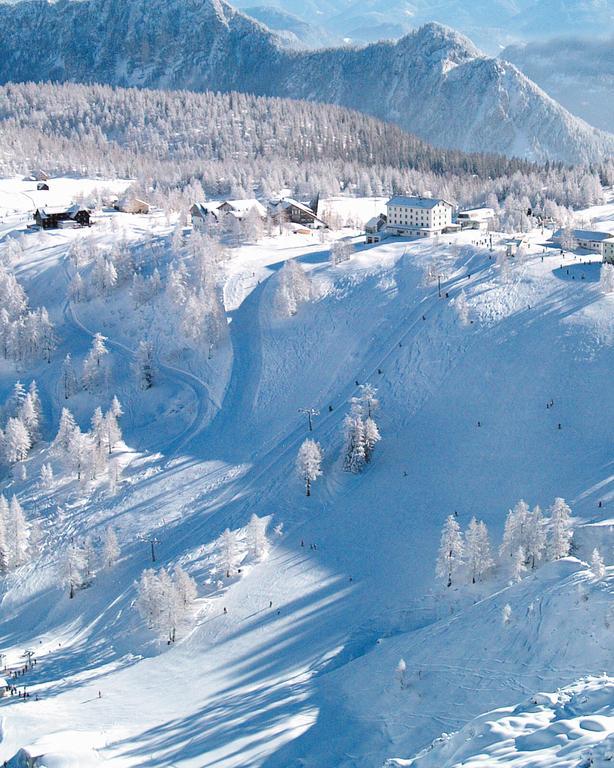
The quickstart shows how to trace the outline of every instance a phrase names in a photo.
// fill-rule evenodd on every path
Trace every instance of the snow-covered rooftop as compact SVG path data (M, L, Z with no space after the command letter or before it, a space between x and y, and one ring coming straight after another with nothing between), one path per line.
M240 200L225 200L216 207L221 207L221 205L226 204L232 208L236 213L246 213L255 207L259 213L265 214L266 211L263 205L256 199L242 199ZM213 205L209 206L213 208Z
M575 238L581 240L586 240L598 242L607 240L613 237L614 233L609 232L574 229L573 228L572 233ZM553 235L554 238L559 238L563 236L564 230L559 228Z
M495 213L493 209L486 207L471 209L464 210L458 213L458 218L485 219L494 217Z
M45 218L49 216L67 213L73 216L81 210L88 210L85 207L78 204L73 204L69 206L46 206L43 208L39 208L38 211L42 218Z
M388 206L400 206L425 209L431 209L442 203L453 208L452 204L442 199L423 197L400 196L400 195L391 198L386 204Z

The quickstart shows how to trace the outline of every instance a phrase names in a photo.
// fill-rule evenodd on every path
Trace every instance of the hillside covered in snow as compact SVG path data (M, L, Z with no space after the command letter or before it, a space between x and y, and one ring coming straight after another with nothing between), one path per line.
M567 109L593 125L604 130L611 131L614 124L614 35L607 39L588 39L583 36L560 38L550 41L508 46L501 53L501 58L511 62Z
M382 209L385 197L323 197L320 209L338 223L331 231L232 222L224 232L197 232L185 225L185 211L132 214L115 211L101 199L124 195L129 179L49 178L47 191L20 177L0 179L1 328L0 393L3 458L0 481L0 570L0 643L7 684L18 692L0 699L0 758L14 768L24 765L213 768L371 768L391 759L410 760L446 733L459 731L416 759L415 766L454 766L490 745L495 765L524 765L504 758L533 749L545 766L565 733L605 761L611 729L611 683L599 675L612 672L614 535L612 454L614 331L614 280L597 255L552 247L549 230L530 225L516 257L506 257L508 235L473 231L416 240L391 237L376 245L365 245L362 224ZM91 228L28 229L34 207L67 205L73 199L93 208ZM614 228L614 199L608 189L601 204L574 215L601 228Z
M0 81L63 81L171 89L233 91L331 103L356 109L399 125L431 144L476 152L495 152L539 161L594 162L610 156L614 150L614 137L571 115L511 64L484 56L467 38L439 24L428 24L394 43L378 43L362 48L344 48L310 52L287 51L271 31L221 0L200 0L192 4L155 0L120 3L116 0L50 3L29 0L13 5L0 4L0 44L4 53L0 66Z
M614 760L614 682L611 677L604 675L584 679L555 693L539 693L517 706L494 711L476 718L456 734L442 736L414 760L392 760L386 763L387 768L413 767L418 768L453 768L461 765L470 768L486 766L522 766L564 768L571 766L605 766Z

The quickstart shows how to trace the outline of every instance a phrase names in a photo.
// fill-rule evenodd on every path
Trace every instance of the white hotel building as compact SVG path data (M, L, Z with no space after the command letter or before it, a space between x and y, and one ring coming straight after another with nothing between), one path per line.
M395 196L387 202L387 230L389 234L411 237L428 237L441 234L448 228L452 226L452 219L453 205L444 200L422 197Z

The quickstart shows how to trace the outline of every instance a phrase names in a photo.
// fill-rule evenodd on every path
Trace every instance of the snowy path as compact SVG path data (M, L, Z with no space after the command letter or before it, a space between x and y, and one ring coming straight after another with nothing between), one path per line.
M211 399L206 384L194 374L158 360L158 368L180 386L188 388L193 394L193 408L194 412L190 422L181 433L160 448L169 459L179 454L199 433L218 409ZM67 298L64 304L64 316L67 322L90 339L95 335L95 331L86 327L80 320L76 313L74 303ZM111 339L107 339L108 346L119 353L126 365L125 376L130 376L130 368L134 360L135 351L118 341ZM67 255L63 263L68 287L71 278Z

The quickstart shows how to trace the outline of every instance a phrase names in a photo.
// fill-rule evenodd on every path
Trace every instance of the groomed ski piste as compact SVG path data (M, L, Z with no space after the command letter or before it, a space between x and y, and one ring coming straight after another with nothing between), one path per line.
M614 456L614 295L599 290L600 260L595 254L561 256L540 231L531 232L527 256L502 267L501 249L479 246L476 232L420 241L392 238L368 247L349 229L334 234L357 242L351 259L333 267L318 234L287 233L231 249L218 278L229 325L229 339L210 356L179 349L160 355L158 380L152 390L140 391L131 368L138 339L148 331L163 351L173 318L133 310L127 286L101 300L74 302L68 298L71 242L86 235L103 247L120 229L135 248L148 249L164 275L175 223L162 215L99 214L92 229L25 232L27 182L0 181L1 239L19 237L22 246L13 268L32 306L46 305L60 341L50 363L40 362L21 370L3 360L0 364L2 403L17 380L38 383L44 410L43 440L26 460L27 479L6 476L3 493L17 494L28 517L43 519L42 555L3 578L0 612L0 646L8 670L18 667L30 648L38 662L23 678L31 697L0 699L0 758L12 767L135 766L198 768L371 768L397 757L401 766L443 734L470 727L474 717L565 686L600 686L595 719L608 709L608 727L591 734L611 735L612 683L599 683L614 659ZM442 524L453 513L464 529L473 515L487 522L495 546L499 544L507 511L521 498L546 510L556 496L566 498L574 513L574 556L545 564L515 584L499 572L480 584L441 585L433 575ZM117 394L123 406L120 481L112 491L104 479L81 483L58 469L50 489L37 481L64 404L60 391L61 362L68 352L80 366L96 331L107 337L113 371L104 394L77 393L68 404L84 430L94 408ZM150 562L154 538L157 568L181 564L198 583L198 598L172 645L152 635L135 609L136 583ZM342 471L342 425L359 382L377 386L380 442L364 473ZM115 567L95 573L90 586L71 599L60 574L62 553L75 537L99 537L109 523L117 534L122 553ZM217 539L226 528L239 531L240 543L252 513L268 518L269 553L260 563L246 558L240 572L228 578L212 569ZM280 316L275 305L279 270L288 259L297 259L311 280L312 296L292 317ZM296 453L306 436L319 441L325 459L309 498L295 470ZM70 198L99 182L65 179L53 186ZM614 227L614 201L580 215ZM466 765L582 765L547 761L484 759ZM587 564L596 545L609 568L598 580ZM418 758L416 767L459 765L442 746L441 759ZM400 687L394 673L400 658L407 663L406 685ZM320 410L310 435L302 407ZM470 319L462 323L457 307L463 291ZM356 201L365 215L378 201ZM119 191L127 182L104 182Z

